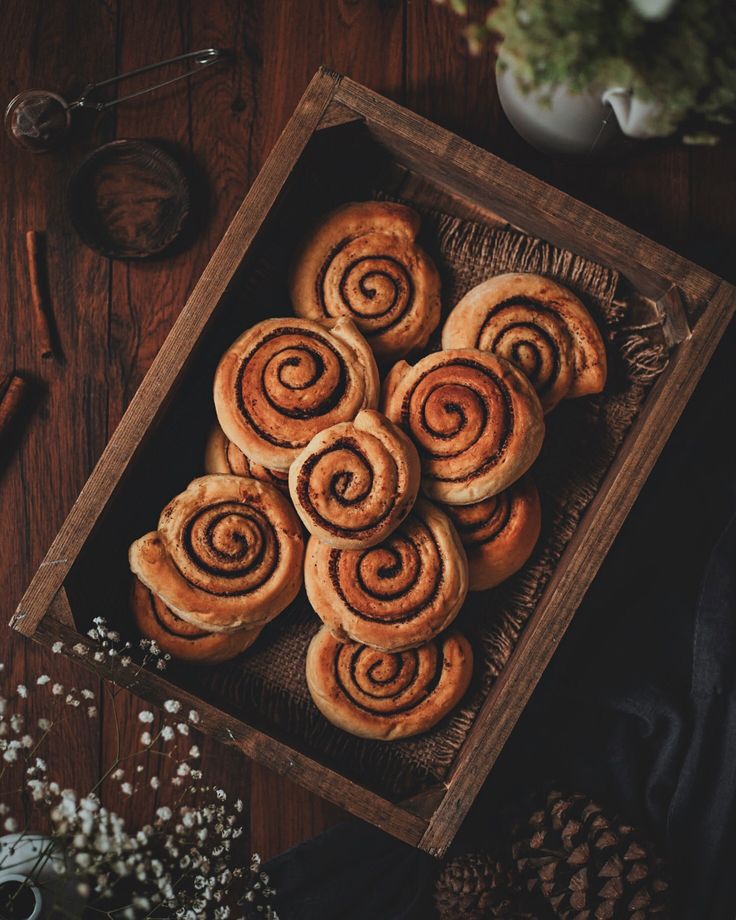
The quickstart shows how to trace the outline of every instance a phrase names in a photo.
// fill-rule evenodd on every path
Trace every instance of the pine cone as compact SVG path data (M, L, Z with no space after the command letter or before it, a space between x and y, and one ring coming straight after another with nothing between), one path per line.
M668 887L662 862L634 828L608 817L598 805L582 795L564 795L558 792L548 794L544 808L533 813L527 822L515 829L512 852L518 872L527 891L541 895L561 920L644 920L655 917L659 920L666 920Z
M471 853L454 858L446 863L435 887L435 904L441 920L486 920L490 918L504 918L508 920L541 920L549 915L542 903L536 908L530 903L530 899L519 886L513 869L485 853Z

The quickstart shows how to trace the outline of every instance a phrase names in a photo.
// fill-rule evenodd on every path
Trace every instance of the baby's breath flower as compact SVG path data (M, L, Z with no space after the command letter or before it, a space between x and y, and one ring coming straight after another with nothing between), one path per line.
M43 674L38 677L36 681L37 685L42 686L50 682L51 679L47 674Z
M99 663L99 662L103 662L105 657L103 652L99 651L96 651L93 656L94 660Z
M149 731L144 731L140 736L140 743L146 746L150 746L152 742L152 737Z
M200 721L200 716L197 711L193 709L189 711L189 715L188 717L190 722L197 725Z
M133 792L133 786L128 782L123 782L120 787L123 794L127 795L132 796Z
M16 690L18 694L21 698L27 698L28 694L27 687L23 684L18 684Z
M157 790L161 784L159 778L155 776L150 778L149 783L152 789Z
M3 827L9 833L13 833L17 831L18 826L17 822L14 818L10 817L5 820Z
M63 642L57 640L52 646L52 652L56 654L60 653L63 649Z
M93 706L89 706L87 709L87 714L89 718L94 718L97 714L97 707Z
M166 661L162 659L159 659L156 663L156 668L161 671L165 670L166 666Z
M58 683L54 683L52 687L52 695L61 695L64 693L64 689L62 685Z
M154 716L152 712L146 710L139 712L138 718L141 722L145 724L151 724L154 720Z
M88 689L82 689L81 692L82 697L87 700L95 699L95 693Z
M76 643L71 649L78 655L83 656L87 654L89 650L87 646L83 643Z
M164 709L169 713L173 714L178 713L181 707L181 702L171 699L164 702Z
M49 719L45 718L39 718L37 724L39 728L43 731L47 731L52 727L52 723Z
M189 750L189 756L195 759L200 758L200 748L196 745L192 745Z
M171 726L165 725L161 730L160 734L163 740L167 741L171 741L175 736L174 730Z
M123 778L124 774L124 770L121 768L117 768L112 772L111 777L114 780L119 780Z
M185 723L178 723L176 727L178 731L181 735L185 736L189 735L189 726Z
M156 813L159 818L164 821L169 821L172 817L172 812L170 808L166 806L162 806L157 809Z

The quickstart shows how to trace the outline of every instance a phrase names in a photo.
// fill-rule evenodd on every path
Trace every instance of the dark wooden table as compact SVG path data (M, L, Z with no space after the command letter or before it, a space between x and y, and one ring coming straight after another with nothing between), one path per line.
M25 154L1 137L2 191L0 195L0 372L15 369L33 380L33 412L1 456L0 621L5 625L35 569L313 72L322 63L357 79L683 253L695 256L732 281L735 274L726 256L736 245L736 177L733 141L713 148L688 149L673 142L657 143L610 162L574 162L542 156L516 137L499 109L491 57L469 58L459 37L461 22L427 0L7 0L0 7L0 93L3 105L21 89L40 87L72 93L91 81L204 46L233 48L234 63L120 107L114 113L86 120L62 151L40 156ZM131 264L109 261L81 245L72 228L66 206L66 185L73 170L87 150L117 137L159 138L176 144L196 160L210 187L208 214L192 247L165 261ZM213 742L202 739L206 778L241 795L249 805L250 845L266 858L326 827L340 813L294 785ZM31 228L47 235L50 291L65 361L40 361L31 318L23 236ZM57 777L81 790L110 756L113 720L108 706L100 718L74 737L54 739L47 757ZM67 685L89 686L87 673L9 633L3 624L0 659L6 661L12 685L47 671ZM126 741L131 743L138 730L133 717L141 704L123 694L116 705ZM112 802L130 820L147 820L156 802Z

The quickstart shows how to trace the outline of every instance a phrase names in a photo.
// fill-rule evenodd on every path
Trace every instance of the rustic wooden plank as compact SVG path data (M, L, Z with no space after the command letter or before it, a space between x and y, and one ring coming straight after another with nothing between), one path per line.
M61 587L54 597L49 607L49 615L70 629L76 629L72 611L65 588Z
M332 102L326 109L318 126L318 130L334 127L361 121L361 117L347 107L339 103Z
M402 103L414 112L484 148L493 148L498 133L504 126L495 85L495 61L490 51L478 56L470 55L463 35L464 19L456 15L447 7L432 3L407 3L406 65L406 87ZM486 4L478 0L470 4L470 15L479 19Z
M448 794L434 813L419 846L438 857L445 852L567 628L575 612L661 452L736 309L736 289L722 281L691 337L679 346L653 392L561 560L532 617L522 633L513 654L485 702L453 766Z
M47 673L66 687L78 686L88 677L76 665L22 640L7 627L16 604L105 443L105 353L109 277L107 263L82 246L70 224L66 208L66 186L71 173L86 150L111 138L110 121L81 119L67 144L52 154L32 155L16 147L0 130L0 160L3 172L0 245L0 368L18 370L30 381L24 416L14 436L0 476L0 502L4 516L4 536L0 543L0 574L3 590L0 600L0 658L6 663L3 685L12 689L20 682L33 685L38 674ZM0 91L5 104L21 90L40 87L72 94L89 80L106 76L114 47L114 9L96 0L81 0L72 6L38 0L10 0L2 5L0 36ZM50 300L64 356L64 361L41 361L32 321L23 234L30 228L43 233ZM95 722L79 727L79 743L85 754L81 759L63 731L52 733L43 753L60 784L90 788L97 774L99 759ZM29 725L53 709L40 688L26 701Z
M470 144L348 79L344 78L334 98L363 115L377 137L391 149L400 160L439 184L464 197L476 200L530 232L587 257L601 261L617 269L635 283L646 295L659 298L673 282L685 292L689 303L704 303L717 285L717 279L712 274L610 218L525 173L495 156Z
M164 345L158 354L117 429L49 550L45 562L26 592L14 617L13 626L26 635L30 635L38 624L53 596L61 585L75 555L83 544L114 491L128 463L134 455L149 425L153 423L169 390L173 387L186 364L191 345L202 332L240 264L243 256L287 178L294 163L329 101L339 80L336 76L321 70L313 79L274 149L268 170L262 172L250 190L212 258L205 269Z

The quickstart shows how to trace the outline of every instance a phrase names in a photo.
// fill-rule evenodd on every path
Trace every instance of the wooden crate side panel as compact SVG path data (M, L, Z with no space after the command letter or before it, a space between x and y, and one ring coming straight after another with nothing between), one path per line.
M311 82L260 174L251 188L198 282L184 308L64 523L18 607L10 625L25 635L31 635L63 581L74 560L113 493L124 471L185 367L188 356L234 276L257 232L278 196L331 99L340 78L336 75L321 70Z

